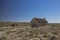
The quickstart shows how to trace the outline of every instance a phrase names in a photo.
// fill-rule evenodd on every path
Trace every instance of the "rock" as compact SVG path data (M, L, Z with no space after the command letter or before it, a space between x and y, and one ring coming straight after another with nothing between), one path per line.
M46 26L48 22L45 18L33 18L31 21L31 27L37 27Z

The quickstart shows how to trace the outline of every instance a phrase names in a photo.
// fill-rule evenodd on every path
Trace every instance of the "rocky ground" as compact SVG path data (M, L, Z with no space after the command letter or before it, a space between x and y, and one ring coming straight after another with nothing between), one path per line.
M53 25L49 25L49 26L40 27L36 27L24 26L8 26L0 27L0 40L60 40L60 26L56 25L58 26Z

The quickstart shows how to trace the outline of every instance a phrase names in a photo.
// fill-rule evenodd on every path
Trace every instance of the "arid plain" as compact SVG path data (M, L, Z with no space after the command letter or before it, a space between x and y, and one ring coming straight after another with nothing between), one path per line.
M60 23L49 23L45 26L37 27L31 27L31 24L27 22L0 22L0 40L60 40Z

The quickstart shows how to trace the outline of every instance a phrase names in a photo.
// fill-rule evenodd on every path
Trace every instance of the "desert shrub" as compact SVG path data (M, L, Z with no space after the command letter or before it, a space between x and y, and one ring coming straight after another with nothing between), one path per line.
M6 38L7 37L4 36L0 37L0 40L6 40Z
M45 38L47 38L47 35L42 36Z
M49 38L51 39L49 40L55 40L55 36L53 36Z
M18 30L16 34L20 34L21 33L25 31L23 30Z
M50 33L48 36L48 40L56 40L56 36Z
M7 31L6 33L7 35L11 33L11 31Z
M53 32L51 33L57 35L59 33L55 32Z
M2 27L0 27L0 31L4 31L6 30Z
M50 26L55 27L57 26L52 24L52 25Z
M0 27L3 27L3 25L0 25Z
M15 24L10 25L13 26L15 26Z

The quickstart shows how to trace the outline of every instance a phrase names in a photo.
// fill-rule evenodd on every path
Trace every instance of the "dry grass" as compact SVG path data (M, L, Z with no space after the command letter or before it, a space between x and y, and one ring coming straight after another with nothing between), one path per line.
M28 25L19 26L21 25L15 26L5 26L1 27L0 25L0 40L60 40L60 24L56 25L57 24L51 25L52 24L42 27L32 27L27 24Z

